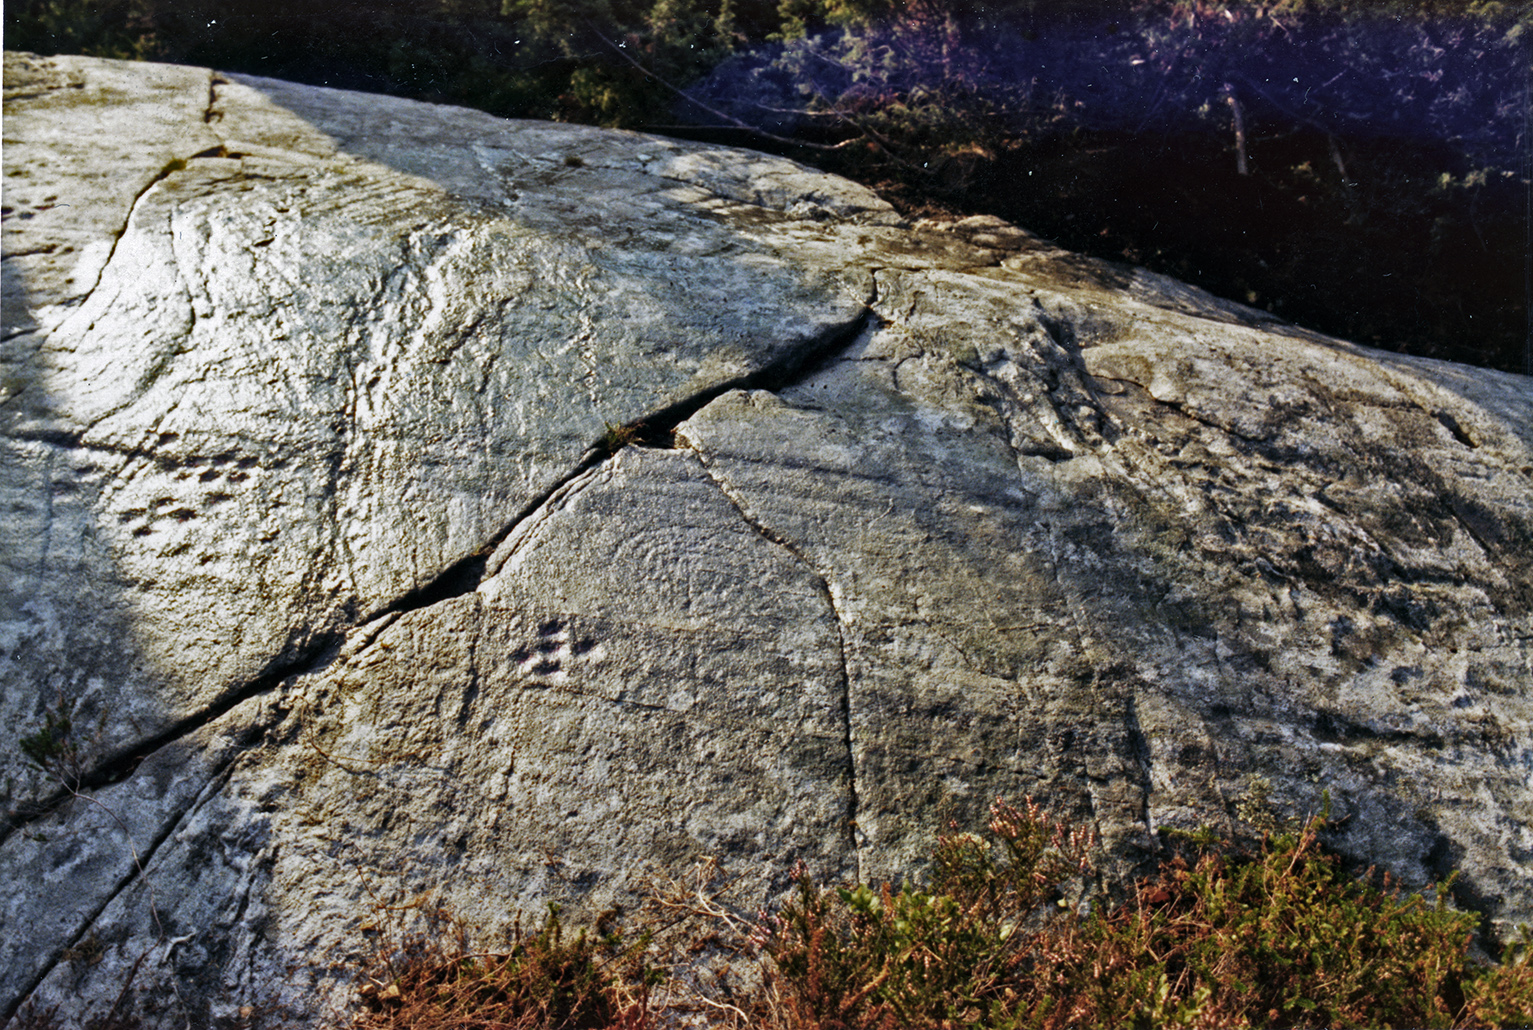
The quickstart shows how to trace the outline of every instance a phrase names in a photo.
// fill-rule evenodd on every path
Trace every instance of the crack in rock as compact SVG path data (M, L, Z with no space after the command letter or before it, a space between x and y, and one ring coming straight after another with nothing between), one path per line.
M189 161L203 158L232 156L222 145L214 148L208 148L185 157L178 157L170 159L135 196L128 206L128 210L120 228L115 232L108 252L97 273L95 281L79 298L75 305L78 310L86 305L99 287L112 263L123 240L126 236L140 207L155 188L161 183L177 172L185 170Z
M34 976L19 990L15 998L0 1016L0 1024L6 1024L92 930L108 909L136 883L143 882L149 886L151 908L157 924L159 920L153 886L149 879L149 870L158 852L193 815L213 797L232 774L234 767L250 744L270 728L270 724L262 723L241 731L230 751L207 776L202 785L183 807L167 813L160 829L141 852L133 846L130 834L119 816L105 802L82 793L83 786L68 792L71 797L97 806L113 820L128 838L127 845L133 856L130 868L95 907L84 916L75 932L53 949ZM145 948L145 954L162 941L158 939Z
M694 449L701 467L747 524L764 539L788 552L810 572L835 622L839 654L839 692L843 733L841 743L846 752L849 814L847 829L847 838L855 864L858 881L863 879L863 835L857 823L860 812L857 757L853 739L852 694L846 642L846 618L836 601L835 592L827 576L794 544L759 521L748 509L744 501L724 478L714 470L704 452Z
M341 633L328 633L317 638L292 658L275 658L262 674L176 721L154 736L125 746L110 754L80 775L73 787L62 786L41 800L17 812L0 830L0 845L4 844L14 832L50 814L81 792L100 788L124 781L132 775L143 762L165 747L205 727L244 703L274 690L287 680L321 671L340 654ZM280 717L267 724L257 724L248 728L248 732L264 732L280 721Z
M756 371L713 386L642 417L623 428L634 431L626 442L618 433L593 442L578 464L525 506L501 530L425 584L411 590L358 620L351 629L366 628L370 642L397 616L474 592L483 580L489 558L520 525L581 476L603 463L624 446L670 437L677 425L726 392L739 389L784 389L825 362L863 333L874 317L869 296L859 317L828 329ZM81 775L76 789L93 789L126 779L149 755L205 726L247 700L272 691L288 679L320 672L344 652L351 655L360 648L344 647L346 630L323 634L291 658L276 657L261 674L181 718L151 738L123 746ZM18 829L58 809L72 794L62 787L17 814L0 831L0 845ZM148 448L131 448L148 459Z
M1133 387L1140 391L1153 402L1201 425L1258 448L1270 448L1270 441L1250 435L1233 426L1224 424L1199 411L1196 407L1184 401L1170 400L1156 396L1145 384L1124 377L1099 374L1090 374L1089 380L1114 383Z
M860 315L849 323L833 327L756 371L718 384L613 429L589 445L587 452L577 464L526 505L513 518L478 547L449 566L433 580L414 589L360 620L364 625L386 615L416 611L475 591L484 579L489 558L526 521L579 478L630 445L670 447L676 427L721 395L734 390L782 390L815 370L861 335L875 317L869 296Z

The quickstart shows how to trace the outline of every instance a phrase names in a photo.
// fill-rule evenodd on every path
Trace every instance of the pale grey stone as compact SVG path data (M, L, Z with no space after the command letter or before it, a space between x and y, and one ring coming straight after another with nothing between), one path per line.
M76 1021L109 1008L131 974L146 1025L235 1026L245 1005L312 1024L345 1011L378 904L440 899L491 936L556 899L587 915L702 857L724 861L761 900L780 894L797 860L829 880L911 873L949 817L972 826L995 795L1030 796L1099 830L1104 879L1147 869L1159 827L1239 829L1259 794L1279 820L1332 806L1335 846L1419 885L1461 868L1456 897L1500 928L1533 917L1533 383L1524 377L1384 354L1307 332L1160 276L1073 256L994 218L908 225L867 189L764 155L182 68L7 54L0 628L6 828L0 847L0 1011L51 1004ZM78 798L26 764L18 744L63 703L74 706L78 750L57 763Z

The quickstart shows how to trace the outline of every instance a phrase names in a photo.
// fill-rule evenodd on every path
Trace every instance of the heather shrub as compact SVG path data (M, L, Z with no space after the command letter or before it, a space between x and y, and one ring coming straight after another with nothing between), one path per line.
M800 870L795 898L764 922L758 939L773 968L788 1027L889 1027L1006 1026L1026 955L1024 922L1065 884L1090 872L1091 833L1055 822L1030 801L1020 811L999 800L991 810L990 840L969 833L938 838L929 887L820 889Z
M1019 811L997 802L987 841L964 834L939 840L930 890L822 889L801 876L797 896L764 925L763 943L789 1030L888 1030L892 1028L1235 1027L1390 1027L1521 1026L1533 1022L1533 977L1525 945L1509 949L1503 965L1482 969L1467 957L1476 917L1447 907L1444 885L1431 900L1401 891L1388 877L1356 879L1318 845L1326 821L1315 816L1297 830L1268 836L1254 851L1201 836L1202 846L1169 859L1156 877L1136 883L1123 904L1099 907L1087 915L1045 904L1064 882L1088 872L1089 838L1051 822L1032 802Z
M636 910L637 934L624 935L609 912L591 934L568 935L553 909L540 929L501 951L474 951L463 926L437 911L428 933L379 947L355 1026L363 1028L655 1028L679 1025L778 1030L1057 1030L1080 1027L1516 1027L1533 1025L1533 934L1506 948L1499 965L1482 965L1468 956L1477 917L1450 908L1446 883L1427 896L1405 892L1386 875L1354 875L1321 845L1326 822L1318 816L1240 846L1207 830L1181 835L1158 873L1133 884L1110 904L1091 862L1097 843L1091 831L1056 820L1030 799L1018 808L997 800L984 834L953 832L936 839L928 878L922 883L821 885L799 866L786 902L750 921L722 899L739 880L706 862L696 880L658 891ZM703 953L716 959L705 977L696 976Z
M551 906L539 928L527 934L517 922L507 949L480 951L470 949L466 927L441 908L426 911L426 930L401 940L386 934L380 941L371 978L360 991L361 1007L353 1025L359 1030L465 1030L476 1027L500 1030L639 1030L652 1025L648 1004L649 991L658 977L641 959L649 940L643 936L629 943L615 927L611 912L599 919L593 932L566 933L557 906Z

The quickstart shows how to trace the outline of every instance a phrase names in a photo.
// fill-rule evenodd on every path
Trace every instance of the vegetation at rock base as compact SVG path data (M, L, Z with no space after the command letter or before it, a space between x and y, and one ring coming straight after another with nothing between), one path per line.
M1529 108L1533 108L1533 6L1492 0L778 0L354 0L319 5L288 0L16 0L4 9L8 47L158 59L479 107L497 114L640 128L777 151L874 185L906 213L997 214L1076 250L1148 266L1318 329L1379 347L1533 373L1533 205Z
M495 954L471 951L463 925L438 909L426 913L432 935L414 937L395 954L386 946L379 953L379 975L361 989L362 1007L355 1024L356 1028L410 1028L414 1030L483 1027L511 1030L539 1030L556 1027L637 1030L653 1025L648 998L661 975L642 961L648 935L630 943L611 925L616 913L605 913L592 933L566 934L556 906L551 906L541 927L528 934L516 929L509 949Z
M625 938L615 913L604 914L593 932L570 935L553 909L538 931L516 933L505 951L473 951L464 926L433 910L425 932L401 939L384 933L355 1024L356 1028L649 1028L686 1016L710 1026L818 1030L1105 1027L1504 1027L1533 1025L1533 935L1505 949L1500 965L1479 965L1468 956L1476 917L1447 907L1445 886L1431 900L1403 892L1387 876L1354 878L1319 843L1327 823L1319 816L1244 848L1207 832L1187 835L1156 876L1135 883L1121 902L1083 913L1071 902L1091 879L1092 834L1054 820L1030 800L1020 808L996 801L986 835L956 833L938 838L927 884L823 887L800 867L792 897L775 912L748 919L722 900L731 884L715 866L691 883L655 893L633 921L643 932ZM700 978L698 955L715 959Z
M349 1030L653 1030L680 1025L735 1030L1036 1030L1083 1027L1533 1027L1533 933L1525 926L1492 965L1471 957L1478 917L1449 907L1451 878L1428 897L1403 891L1387 874L1352 875L1322 844L1327 818L1277 820L1254 779L1240 821L1263 832L1259 841L1225 839L1210 829L1162 832L1167 856L1157 873L1115 892L1095 874L1095 832L1053 818L1030 798L1019 808L997 799L984 834L952 831L937 838L925 883L821 885L800 864L788 899L770 912L747 913L736 898L741 878L706 860L687 879L654 885L631 919L616 909L601 913L592 928L571 932L552 903L536 930L524 931L519 917L503 946L484 946L472 928L426 897L377 908L357 932L369 940ZM129 1030L148 1025L133 983L148 950L134 963L109 1011L82 1024L83 1030ZM302 1025L284 1004L242 1008L243 1027ZM60 1030L58 1012L26 1005L11 1024L21 1030ZM91 933L66 960L94 965L102 949Z

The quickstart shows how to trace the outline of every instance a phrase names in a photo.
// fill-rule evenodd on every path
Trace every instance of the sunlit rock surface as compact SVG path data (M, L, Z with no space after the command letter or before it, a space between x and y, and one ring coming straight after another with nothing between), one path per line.
M972 822L994 795L1025 796L1098 827L1107 878L1153 863L1158 827L1233 826L1262 794L1275 818L1315 812L1328 793L1339 849L1421 884L1461 868L1456 897L1500 925L1533 918L1533 380L1368 350L1311 334L1155 275L1072 256L995 220L908 225L868 190L773 157L191 69L5 55L4 331L0 428L0 700L5 821L0 854L0 1013L57 1005L68 1020L109 1009L125 982L148 1025L236 1026L243 1006L315 1020L345 1008L373 907L430 893L490 932L554 899L591 907L629 896L647 876L716 856L770 897L800 858L825 877L888 877L913 867L946 817Z

